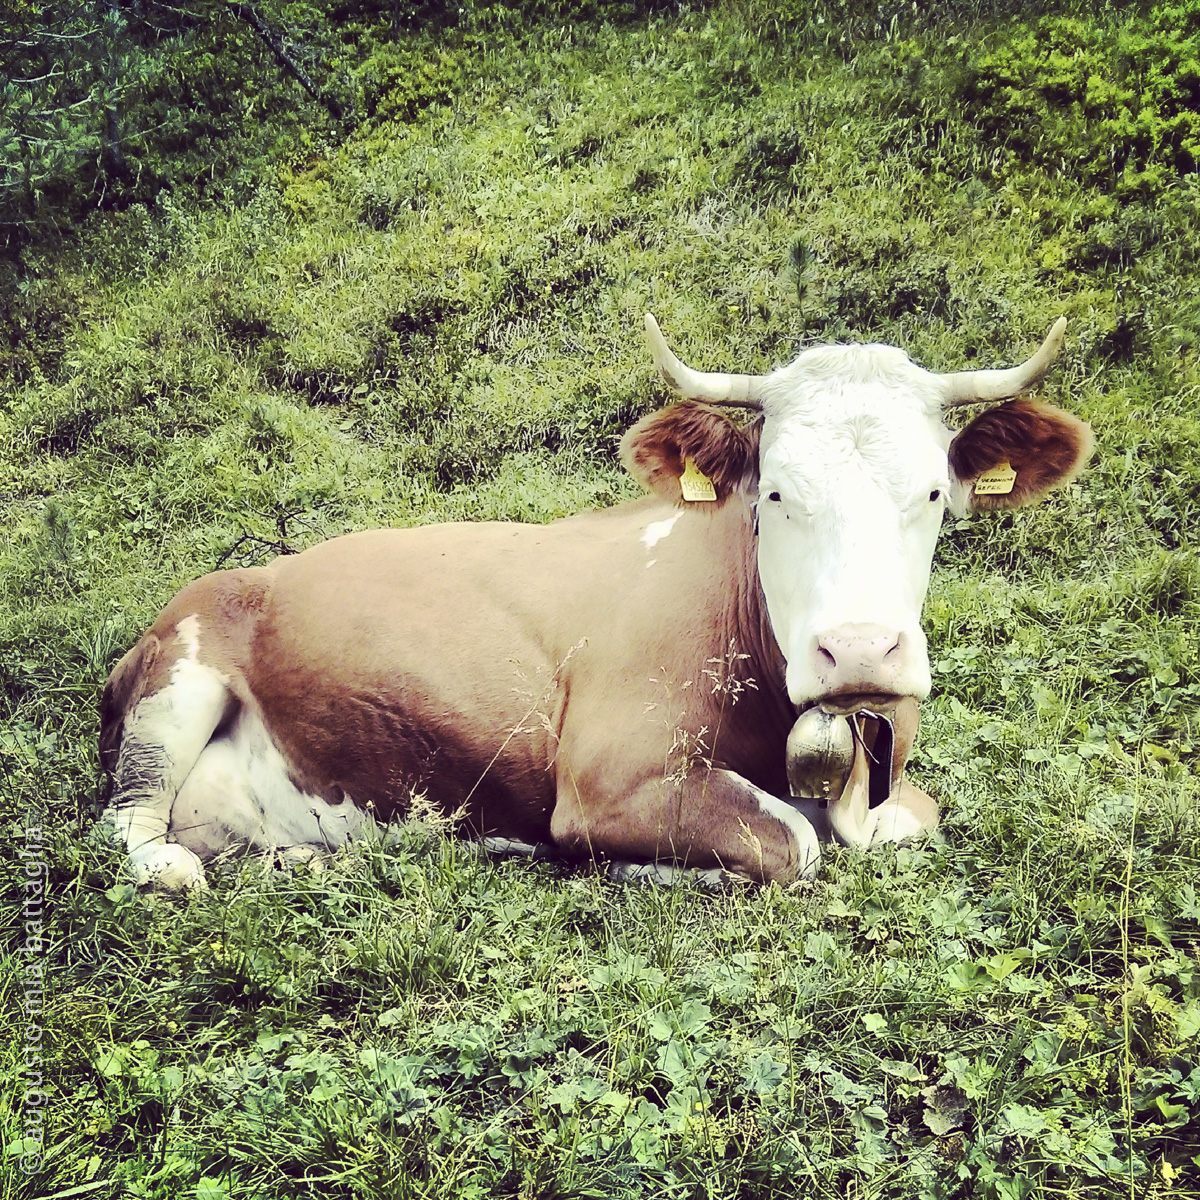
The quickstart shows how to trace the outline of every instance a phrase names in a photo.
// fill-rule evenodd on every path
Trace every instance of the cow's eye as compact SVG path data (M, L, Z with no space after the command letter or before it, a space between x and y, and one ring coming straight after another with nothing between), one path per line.
M767 500L777 502L781 501L781 494L777 491L773 491L768 494Z
M940 499L941 495L940 489L933 489L929 495L930 502L935 502Z

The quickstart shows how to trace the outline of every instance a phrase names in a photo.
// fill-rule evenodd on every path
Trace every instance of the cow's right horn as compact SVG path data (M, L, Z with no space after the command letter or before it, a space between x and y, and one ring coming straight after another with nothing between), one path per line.
M754 409L762 408L760 397L761 377L741 374L710 373L697 371L682 363L669 348L653 315L646 313L645 326L651 353L658 371L667 385L687 398L704 400L717 404Z

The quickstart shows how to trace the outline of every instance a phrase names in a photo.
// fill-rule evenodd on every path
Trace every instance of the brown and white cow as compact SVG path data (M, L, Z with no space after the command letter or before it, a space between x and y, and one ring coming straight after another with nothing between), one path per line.
M1059 349L1065 324L1061 318L1035 356L1016 369L940 375L917 368L901 350L879 345L821 346L762 378L700 373L678 362L648 315L650 345L663 379L686 399L643 419L623 438L623 459L650 497L541 526L469 523L352 533L259 568L214 572L183 588L111 674L102 699L101 755L112 784L111 811L137 880L174 888L204 884L203 861L226 849L333 848L402 812L416 793L446 812L461 810L476 835L552 845L564 856L727 870L762 881L811 877L819 864L819 833L862 844L902 838L936 826L937 805L900 776L915 728L916 702L930 692L930 666L919 620L942 512L1025 505L1076 475L1091 450L1091 431L1072 415L1022 399L987 409L955 436L942 422L947 406L1008 399L1038 383ZM799 715L816 706L833 713L864 709L896 715L895 784L882 804L867 804L861 752L848 784L829 809L789 802L785 746ZM716 404L762 410L749 424L734 423ZM684 475L714 499L684 499Z

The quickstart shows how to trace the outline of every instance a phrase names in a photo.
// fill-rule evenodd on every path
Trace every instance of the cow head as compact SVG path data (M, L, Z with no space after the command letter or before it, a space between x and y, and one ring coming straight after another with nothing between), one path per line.
M758 570L771 626L786 663L786 689L798 710L817 702L833 706L927 696L931 683L926 640L919 622L944 509L957 513L1030 504L1077 475L1092 449L1089 426L1049 404L1011 398L1037 384L1059 351L1066 322L1060 318L1037 353L1018 368L940 375L920 369L900 349L879 345L824 346L803 351L791 364L760 377L695 372L671 353L651 315L645 323L654 359L665 382L687 399L640 422L626 437L623 454L630 469L652 489L682 503L680 480L689 460L713 482L718 504L740 492L756 507ZM943 421L944 411L961 404L1008 401L983 412L956 434ZM761 411L761 420L740 426L712 405L735 405Z

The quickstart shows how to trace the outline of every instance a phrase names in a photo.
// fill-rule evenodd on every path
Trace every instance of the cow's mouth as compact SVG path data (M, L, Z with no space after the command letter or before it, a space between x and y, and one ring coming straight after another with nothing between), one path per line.
M860 779L865 777L869 809L885 802L898 784L916 735L918 715L916 699L878 694L861 694L825 698L799 715L788 738L786 754L788 780L792 796L826 802L840 800L856 767Z
M862 712L891 717L906 698L889 693L862 692L861 693L834 694L821 697L815 705L824 712L831 715L846 716Z

